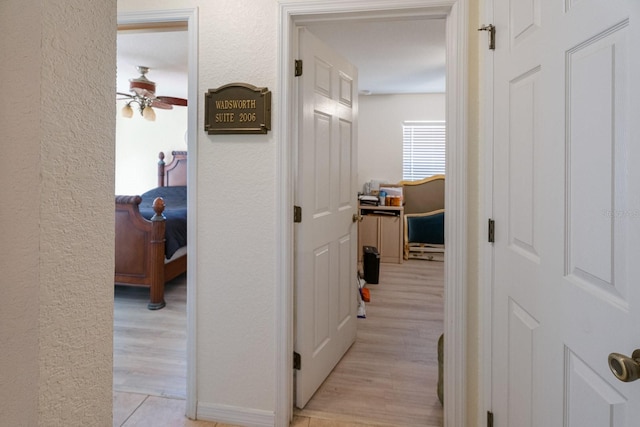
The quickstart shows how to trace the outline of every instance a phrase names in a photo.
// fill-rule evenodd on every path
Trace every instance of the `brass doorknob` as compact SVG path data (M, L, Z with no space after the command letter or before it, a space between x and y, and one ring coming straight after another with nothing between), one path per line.
M362 216L357 214L353 214L352 218L352 222L354 223L356 222L360 222L364 219L363 218Z
M609 367L616 378L624 382L631 382L640 378L640 349L635 349L631 357L629 357L619 353L611 353L608 358Z

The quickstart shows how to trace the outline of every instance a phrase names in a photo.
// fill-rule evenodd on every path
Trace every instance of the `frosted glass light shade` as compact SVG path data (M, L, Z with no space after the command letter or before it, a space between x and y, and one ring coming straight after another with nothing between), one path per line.
M151 107L145 107L142 113L143 117L147 120L151 121L155 121L156 117L156 115L154 111Z
M126 118L132 118L134 113L133 114L133 110L130 105L131 104L127 104L122 108L121 112L122 116Z

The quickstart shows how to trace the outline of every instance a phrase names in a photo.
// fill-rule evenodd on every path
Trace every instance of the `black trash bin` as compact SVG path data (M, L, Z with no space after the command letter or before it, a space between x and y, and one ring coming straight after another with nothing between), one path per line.
M368 246L363 246L363 258L364 280L369 284L379 284L379 274L380 256L376 247Z

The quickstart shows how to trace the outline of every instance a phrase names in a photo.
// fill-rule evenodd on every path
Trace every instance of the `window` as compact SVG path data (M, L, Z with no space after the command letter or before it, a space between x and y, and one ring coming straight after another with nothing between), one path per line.
M437 174L445 174L445 153L446 131L445 122L404 122L403 127L403 180L419 180Z

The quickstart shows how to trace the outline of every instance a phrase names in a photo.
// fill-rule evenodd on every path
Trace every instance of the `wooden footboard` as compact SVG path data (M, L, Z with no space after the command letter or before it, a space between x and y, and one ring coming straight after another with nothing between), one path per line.
M173 279L187 271L187 255L174 255L170 261L165 261L165 238L166 220L163 214L165 207L163 199L159 197L154 200L153 207L155 214L151 220L144 219L139 210L139 206L142 201L141 196L116 196L115 259L115 283L119 285L142 286L150 288L150 301L147 308L154 310L165 307L164 292L165 282ZM158 171L158 187L175 186L184 186L187 182L187 151L172 151L173 159L167 166L164 161L165 156L163 152L159 152Z
M155 215L150 221L143 218L139 211L139 205L142 200L140 196L116 196L115 284L119 284L150 287L150 296L149 309L159 309L165 306L164 295L165 273L165 219L162 213L164 209L164 201L158 197L154 202Z

